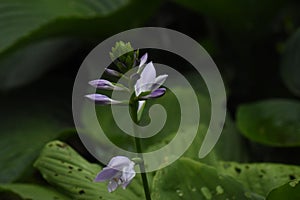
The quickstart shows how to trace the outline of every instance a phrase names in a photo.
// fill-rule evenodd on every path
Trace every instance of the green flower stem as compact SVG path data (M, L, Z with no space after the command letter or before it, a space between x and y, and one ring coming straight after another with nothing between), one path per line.
M139 132L136 130L136 126L134 126L134 135L136 136L135 139L136 150L138 154L138 157L143 161L139 163L143 185L145 195L146 199L147 200L151 200L151 196L148 183L147 176L145 171L145 167L142 153L141 142L140 137L137 136L139 136ZM136 106L135 107L133 103L131 106L131 110L132 118L134 122L134 123L138 124L139 122L137 115L137 111Z

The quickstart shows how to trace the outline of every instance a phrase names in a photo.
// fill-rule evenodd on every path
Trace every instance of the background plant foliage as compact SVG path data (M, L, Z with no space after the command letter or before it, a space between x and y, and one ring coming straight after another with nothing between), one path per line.
M241 1L237 0L224 1L192 0L149 1L129 0L0 0L0 95L1 99L0 132L0 199L62 199L143 199L142 186L138 175L126 191L119 190L112 194L107 192L105 183L93 183L93 177L103 166L95 161L85 149L78 138L72 122L71 103L72 86L77 71L84 58L93 47L111 35L127 29L144 26L157 26L175 29L192 37L205 47L217 64L227 87L228 105L228 114L222 136L213 151L204 159L200 160L197 155L210 118L210 101L202 79L189 71L188 63L154 50L149 50L150 59L172 66L186 75L190 82L197 87L202 119L196 139L183 157L168 167L149 175L152 195L153 199L258 199L300 199L300 162L299 158L300 148L300 28L300 3L294 0ZM142 143L147 152L159 148L170 142L176 133L178 119L176 107L178 103L170 93L147 104L146 110L154 103L159 103L165 106L168 114L167 126L156 136ZM99 122L112 134L108 136L117 144L128 149L133 148L127 137L115 125L109 108L97 107L98 114L108 116ZM183 96L190 91L179 87L179 91ZM83 120L88 123L88 113L84 113ZM149 120L145 114L145 123ZM93 134L93 125L89 133Z

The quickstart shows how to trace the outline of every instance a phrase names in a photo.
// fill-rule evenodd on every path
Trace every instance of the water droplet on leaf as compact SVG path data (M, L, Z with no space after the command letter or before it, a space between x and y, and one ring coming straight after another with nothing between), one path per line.
M295 181L292 181L288 184L292 187L295 187L299 182L299 180L293 180Z
M250 192L245 192L245 194L244 194L246 198L251 198L252 196Z
M223 194L224 192L224 190L219 184L216 188L217 195L218 194Z
M178 196L182 197L183 195L183 194L182 190L178 189L177 188L176 192L178 195Z
M212 199L212 195L210 191L207 187L202 187L201 190L202 193L205 198L209 200Z

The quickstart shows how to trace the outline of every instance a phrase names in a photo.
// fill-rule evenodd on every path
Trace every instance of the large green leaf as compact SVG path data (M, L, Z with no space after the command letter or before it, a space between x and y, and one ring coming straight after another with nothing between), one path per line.
M296 180L291 181L288 183L284 184L284 185L277 188L276 188L270 192L266 199L267 200L279 200L286 199L293 200L300 199L300 185L299 183L300 179L296 179Z
M68 58L79 48L87 48L82 45L82 41L91 42L93 47L96 43L102 41L103 37L107 37L126 29L135 27L144 22L158 5L159 0L143 2L136 0L67 0L63 1L57 0L27 0L26 2L21 0L4 0L0 2L0 62L0 90L9 89L30 82Z
M46 72L50 70L54 66L61 64L67 59L71 58L72 54L77 53L80 43L74 39L62 38L55 38L32 43L26 46L20 48L10 53L9 56L3 56L2 59L0 57L0 90L6 90L18 87L31 81L37 79ZM60 52L58 57L57 53Z
M34 38L29 38L33 36L38 32L42 32L45 35L57 34L57 32L70 31L69 29L76 30L76 29L67 25L68 22L73 22L70 20L96 19L94 18L104 17L119 9L129 3L129 0L100 0L102 1L94 0L89 1L77 0L64 0L66 1L53 0L49 1L45 0L30 0L26 1L14 0L2 0L0 4L1 13L0 16L0 25L1 29L0 40L0 53L11 47L17 43L26 40ZM57 23L57 28L53 29L48 28L53 23ZM77 30L82 34L83 30ZM63 24L68 26L62 26Z
M204 138L207 132L207 125L203 124L199 125L197 134L194 139L194 140L190 146L183 155L185 157L192 158L190 159L198 160L202 162L213 166L218 165L218 160L237 161L241 162L249 159L245 146L243 146L243 142L240 134L236 131L235 125L229 117L227 117L223 131L216 145L213 149L205 158L200 160L198 154ZM176 133L168 134L168 137L163 138L159 143L152 144L147 151L152 151L161 148L166 145L175 137ZM184 149L183 143L181 146L179 145L170 148L168 154L171 155L175 150L179 148ZM189 134L189 128L186 129L186 134ZM234 145L235 149L227 148Z
M68 103L68 99L71 96L70 91L72 85L69 85L64 76L62 81L60 75L54 74L55 80L53 82L51 76L47 77L33 85L18 90L14 90L6 93L0 93L1 103L0 108L1 112L0 119L0 143L1 147L0 156L0 183L6 183L14 181L18 179L25 180L32 175L31 173L33 170L32 164L45 144L54 139L68 137L75 132L72 127L71 114L71 107Z
M240 200L253 199L264 199L244 188L241 184L230 177L220 173L214 168L187 158L181 158L175 163L168 167L158 171L154 178L153 185L153 191L152 196L154 200L168 200L170 199L175 200L184 199L188 200L193 199L204 200L215 199L213 200L236 199Z
M292 100L274 99L248 104L242 105L238 108L237 117L237 123L238 127L242 134L251 140L264 144L274 146L300 146L300 102Z
M280 69L281 75L285 84L291 92L293 92L295 95L300 96L300 67L300 29L298 29L291 37L288 41L286 45L284 53L282 57L282 60Z
M226 174L231 176L242 183L245 187L254 192L261 195L266 196L271 190L284 184L287 182L296 178L300 178L300 167L296 166L279 164L267 163L242 164L232 162L223 162L218 169L220 173Z
M28 88L24 88L25 92L19 90L6 95L1 95L1 103L0 108L1 112L0 119L1 122L0 127L0 144L1 148L0 155L0 182L3 183L14 181L23 175L27 176L26 170L32 168L32 164L38 155L44 144L51 140L64 136L67 134L72 133L69 128L71 123L66 119L65 110L62 99L59 96L59 92L55 93L57 96L52 97L43 84L41 88L36 88L31 90Z
M20 198L26 200L30 199L31 200L42 200L40 199L47 200L69 200L71 199L62 194L49 187L45 187L37 185L27 184L4 184L0 185L0 198L3 199L10 199L9 195L12 195L11 192L19 197L14 198L17 200ZM15 200L13 199L11 199L11 200Z
M189 147L186 147L183 143L181 144L174 145L166 151L165 149L164 153L169 156L172 157L175 151L179 149L188 149L184 152L182 152L184 157L199 161L206 164L213 165L218 165L217 158L215 151L210 152L206 157L200 160L198 154L199 154L199 150L201 146L207 130L207 128L204 124L200 124L197 134ZM147 150L147 152L150 152L161 148L168 144L171 140L175 137L176 133L171 133L168 137L164 138L158 143L156 143L150 146ZM186 134L190 134L190 130L187 128L185 131ZM165 158L168 159L168 157Z
M117 191L113 193L108 193L106 183L97 183L93 181L97 174L102 168L98 165L89 163L76 152L71 147L64 143L59 141L54 141L47 144L39 157L36 161L34 165L42 174L45 179L59 190L76 200L85 200L104 199L111 200L140 199L139 195L142 188L135 178L125 191Z

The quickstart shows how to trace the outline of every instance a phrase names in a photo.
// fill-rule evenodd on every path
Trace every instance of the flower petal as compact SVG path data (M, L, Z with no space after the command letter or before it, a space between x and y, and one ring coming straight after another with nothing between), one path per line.
M152 88L152 91L157 89L164 83L168 76L169 75L164 74L166 75L161 75L155 78L154 85L153 83L151 90Z
M156 71L154 66L152 62L152 61L148 63L145 67L141 74L142 83L145 84L149 83L153 83L156 77Z
M141 75L140 79L138 79L135 85L135 90L136 96L139 96L142 92L151 91L152 84L155 83L156 73L156 71L152 62L151 62L147 64L141 74Z
M127 181L122 184L122 188L125 189L126 189L126 188L130 183L132 179L128 181Z
M135 177L136 173L134 170L134 165L132 166L128 166L123 169L123 172L121 178L124 182L126 182L130 181Z
M136 173L134 170L134 163L132 163L132 164L124 168L123 171L122 175L120 179L123 181L122 184L123 189L125 189L132 180L135 177Z
M93 180L97 182L101 182L105 181L110 180L116 176L120 171L117 170L112 168L106 167L96 176L97 177Z
M123 169L129 166L132 166L133 169L134 165L134 162L132 161L128 158L124 156L115 156L117 157L113 157L108 164L108 167L121 171L123 171Z
M140 61L139 68L145 64L148 58L148 54L146 53L141 57Z
M84 96L91 100L95 102L97 104L103 105L114 104L120 104L123 102L115 100L114 100L104 95L100 94L88 94L90 95L86 95Z
M108 186L108 191L111 192L115 191L119 185L118 186L118 182L113 179L109 181Z
M144 100L148 99L157 98L163 96L165 94L166 90L165 88L161 88L157 89L150 94L148 95L139 97L139 99L143 99Z

